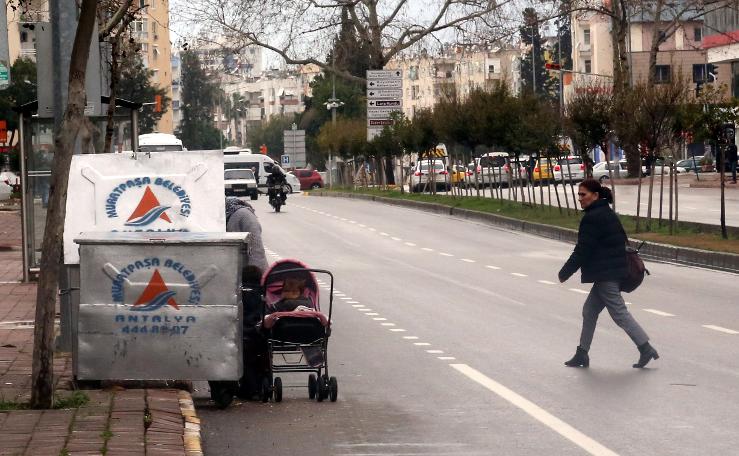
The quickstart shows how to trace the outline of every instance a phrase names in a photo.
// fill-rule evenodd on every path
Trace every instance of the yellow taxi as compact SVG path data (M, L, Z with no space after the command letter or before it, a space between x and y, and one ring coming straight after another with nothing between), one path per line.
M473 174L463 165L451 165L451 184L455 186L464 186L470 182L470 176Z
M535 184L539 183L544 182L548 183L554 179L554 175L546 159L542 159L537 161L532 171L532 182Z

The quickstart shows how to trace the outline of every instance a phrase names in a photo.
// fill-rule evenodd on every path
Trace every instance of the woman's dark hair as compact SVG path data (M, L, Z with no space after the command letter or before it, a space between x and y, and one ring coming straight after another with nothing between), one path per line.
M579 185L580 186L585 188L589 191L593 193L598 193L600 199L605 199L609 204L613 204L613 195L611 189L607 187L601 185L600 181L590 178L589 178L582 181Z

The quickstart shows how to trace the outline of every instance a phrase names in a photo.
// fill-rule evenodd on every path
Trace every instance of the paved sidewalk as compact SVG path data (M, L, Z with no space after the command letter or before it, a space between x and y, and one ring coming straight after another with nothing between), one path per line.
M184 391L168 389L133 389L113 388L106 390L82 390L89 402L77 408L46 410L28 410L23 408L30 398L33 343L33 326L36 292L36 283L22 284L21 231L19 212L0 211L0 456L13 455L105 455L110 456L133 455L169 456L173 455L192 456L201 455L199 424L190 394ZM55 353L54 372L55 397L63 402L74 395L72 379L72 359L69 353Z

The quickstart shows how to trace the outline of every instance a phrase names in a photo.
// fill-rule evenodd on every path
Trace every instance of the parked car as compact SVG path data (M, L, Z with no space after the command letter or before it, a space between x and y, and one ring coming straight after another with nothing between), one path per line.
M468 169L463 165L452 165L451 174L451 184L455 186L461 186L463 187L470 184L472 182L470 178L474 174Z
M594 165L592 172L593 178L602 182L609 179L611 174L616 178L617 174L620 177L625 177L628 175L627 162L623 160L618 162L611 162L609 167L607 162L603 161Z
M248 195L252 200L256 200L258 197L258 188L255 176L252 170L248 169L226 169L224 172L224 180L225 194L228 196L244 196Z
M685 170L685 172L706 172L716 170L712 165L702 165L701 162L703 158L702 156L697 156L694 158L690 158L678 161L676 164L677 167Z
M519 159L518 173L516 169L515 159L511 157L505 152L492 152L481 155L481 157L475 158L474 162L468 165L469 169L474 171L477 176L477 182L483 186L508 186L519 181L526 182L528 179L525 162ZM470 183L474 184L476 182L474 174L470 178Z
M430 164L428 160L420 160L415 164L413 174L411 172L409 186L411 192L420 192L425 189L430 189L432 183L435 183L436 189L442 189L448 191L451 189L451 183L448 172L445 168L443 160L434 160Z
M554 175L552 170L550 169L549 164L546 160L540 159L535 163L534 167L531 171L531 178L534 185L544 183L548 183L554 179Z
M669 174L670 170L669 163L665 160L659 157L654 164L654 169L655 175L665 174ZM686 169L679 166L676 170L677 173L682 173L686 172ZM649 174L650 170L646 170L646 174Z
M322 177L317 171L308 169L296 169L290 172L294 175L299 179L300 185L301 190L315 189L324 187L324 183Z
M577 182L582 181L585 177L585 165L581 157L568 157L556 160L556 163L553 168L555 181L564 182L568 181Z

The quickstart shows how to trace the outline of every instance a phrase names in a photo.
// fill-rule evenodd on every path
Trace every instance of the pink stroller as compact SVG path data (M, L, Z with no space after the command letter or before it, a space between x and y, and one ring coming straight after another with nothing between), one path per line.
M260 328L267 340L270 373L262 382L262 400L266 402L273 396L275 402L282 401L282 378L273 375L285 372L309 372L308 384L309 398L321 401L329 397L332 402L337 400L338 389L337 378L329 376L327 349L328 340L331 332L331 318L333 298L333 275L327 270L311 269L298 260L280 260L272 265L262 276L262 285L264 292L264 311ZM321 312L319 302L320 291L314 273L326 274L331 278L328 316ZM290 297L286 296L286 285L290 290ZM299 290L294 289L295 283L300 285Z

